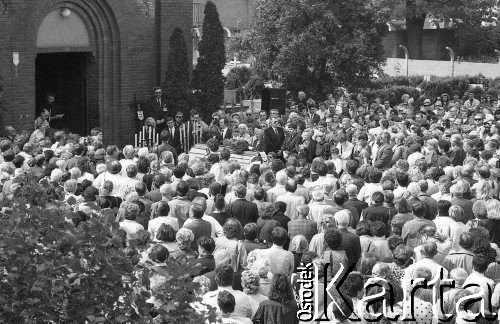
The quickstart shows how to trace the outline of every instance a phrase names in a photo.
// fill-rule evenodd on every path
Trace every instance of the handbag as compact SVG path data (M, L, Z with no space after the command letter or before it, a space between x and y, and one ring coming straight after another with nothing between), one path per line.
M238 240L236 250L236 254L237 255L233 256L231 264L233 268L233 272L235 273L239 272L240 262L240 246L241 242L242 241Z

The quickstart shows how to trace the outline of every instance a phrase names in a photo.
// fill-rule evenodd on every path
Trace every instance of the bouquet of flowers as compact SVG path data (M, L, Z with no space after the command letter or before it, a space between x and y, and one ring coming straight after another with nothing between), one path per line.
M223 141L223 146L228 148L232 153L241 154L245 151L249 150L249 145L247 141L243 140L232 139L228 139Z

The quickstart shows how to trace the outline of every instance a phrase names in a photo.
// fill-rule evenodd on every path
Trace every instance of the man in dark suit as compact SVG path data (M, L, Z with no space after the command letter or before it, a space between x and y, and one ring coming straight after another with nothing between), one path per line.
M452 135L450 140L451 148L448 153L448 155L450 159L453 166L462 165L466 157L466 153L462 147L462 142L460 136L460 135L455 134L453 135Z
M342 242L338 250L344 250L347 256L348 260L347 268L349 268L352 264L356 264L361 256L361 249L360 240L359 236L353 233L349 232L347 228L350 222L350 218L349 213L337 212L334 217L336 225L338 229L342 235Z
M243 227L248 223L256 223L258 218L258 209L256 204L252 202L246 200L247 189L243 184L238 184L235 189L235 195L238 199L226 206L226 210L232 218L238 219Z
M177 165L177 161L178 157L177 151L170 143L169 145L171 134L168 130L163 130L160 135L160 139L162 144L158 146L157 150L157 154L159 158L164 151L169 151L172 153L175 165Z
M373 165L381 170L386 170L391 168L392 162L392 156L393 152L390 143L390 133L385 132L380 135L380 145L376 155L376 157Z
M232 129L229 127L228 122L226 118L222 118L219 120L220 132L218 138L221 143L224 140L231 139L232 137Z
M165 130L166 132L167 130L170 135L167 143L176 149L177 152L180 152L180 131L179 127L176 126L173 118L169 116L166 120L167 129L166 127Z
M151 117L156 121L157 127L161 129L164 125L167 112L166 100L162 96L162 90L158 86L155 90L155 96L149 99L145 110L145 117L146 119Z
M362 211L361 217L363 220L367 220L372 222L379 221L383 222L386 226L390 226L389 212L387 208L383 206L384 200L384 193L376 191L378 192L373 193L372 198L372 205Z
M271 119L270 127L264 131L264 150L267 155L271 152L276 152L280 151L285 138L284 131L279 125L279 120L280 119L276 118Z
M356 209L358 213L358 215L361 215L363 210L367 208L368 208L368 205L365 201L361 201L357 199L357 192L358 194L357 186L353 184L348 184L346 187L346 191L349 197L347 201L345 202L343 206L346 207L352 207Z

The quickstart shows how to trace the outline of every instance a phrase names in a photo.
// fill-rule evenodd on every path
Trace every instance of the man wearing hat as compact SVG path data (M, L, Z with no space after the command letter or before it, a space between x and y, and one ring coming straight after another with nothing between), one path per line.
M145 115L146 119L150 117L154 119L157 127L163 130L166 117L168 111L166 101L162 96L162 91L160 87L155 87L154 91L155 91L154 95L148 102L146 106Z

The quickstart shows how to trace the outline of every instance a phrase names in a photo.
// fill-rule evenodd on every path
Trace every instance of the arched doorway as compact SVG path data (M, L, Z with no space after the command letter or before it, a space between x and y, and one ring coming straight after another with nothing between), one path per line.
M119 107L120 98L119 33L115 17L111 9L103 0L56 0L37 2L34 12L38 12L40 22L35 32L37 36L36 41L37 53L35 62L36 80L36 109L40 110L47 92L54 92L58 103L63 107L65 115L64 125L74 132L85 136L94 127L100 126L103 130L105 141L116 141L119 136L119 118L113 118Z
M43 109L53 107L51 111L52 115L59 114L64 114L64 119L51 122L52 127L59 128L68 128L71 132L83 135L87 135L93 123L89 121L87 94L87 77L91 71L91 64L87 63L88 58L94 57L90 45L90 38L87 28L79 15L67 8L52 10L44 19L39 28L37 36L37 52L35 68L36 116L40 114ZM56 99L53 105L47 104L47 97L49 93L54 94Z

